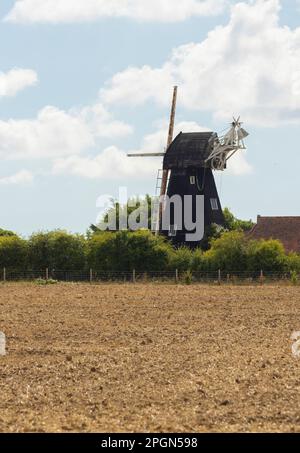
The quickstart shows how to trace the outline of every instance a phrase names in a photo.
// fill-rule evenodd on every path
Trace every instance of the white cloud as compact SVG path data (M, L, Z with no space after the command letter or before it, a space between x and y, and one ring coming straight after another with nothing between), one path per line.
M101 92L101 97L104 103L123 103L140 104L153 98L157 103L165 105L169 104L169 92L166 88L178 83L180 87L179 101L187 109L212 111L217 118L227 121L233 113L242 115L245 122L265 126L273 126L279 123L300 123L300 28L293 30L279 23L280 0L255 0L247 2L241 2L232 6L229 23L224 26L219 26L209 33L206 39L199 43L191 43L175 49L170 58L162 67L154 68L147 66L139 68L131 67L115 75Z
M159 103L167 104L170 100L170 94L169 89L175 82L175 80L172 69L168 61L162 68L154 69L146 65L140 68L131 67L115 75L107 85L108 86L100 91L100 95L104 103L111 103L128 102L132 105L138 105L143 103L150 98L154 98Z
M54 163L53 171L57 174L71 174L90 179L100 179L109 180L132 177L136 179L143 179L146 177L154 177L160 167L160 160L148 159L146 164L143 158L132 159L128 158L126 152L121 150L114 146L112 146L107 148L100 154L96 156L85 157L77 156L72 156L65 158L57 159Z
M90 130L95 137L108 138L112 138L125 136L130 134L133 132L133 128L125 122L119 121L114 119L112 114L100 103L98 103L93 105L84 107L80 111L72 110L70 112L73 116L77 117L88 126Z
M85 107L80 110L72 109L68 111L64 111L52 106L48 106L42 109L38 114L36 118L32 119L0 121L0 157L8 159L33 158L45 158L78 154L97 145L98 138L114 138L126 135L132 132L131 126L116 120L107 112L101 104Z
M146 179L153 180L154 185L158 169L162 167L162 159L145 157L128 158L126 152L115 147L111 146L96 156L83 157L81 156L71 156L64 158L59 158L54 161L53 170L54 174L70 174L90 179L98 179L107 180L125 178ZM155 132L144 137L140 149L129 151L135 153L150 152L163 152L167 141L167 123L162 123L161 128ZM236 155L232 160L229 171L236 175L248 173L252 170L242 154ZM175 136L181 132L200 132L210 130L194 122L181 122L176 125L175 132Z
M202 16L215 15L221 13L227 3L227 0L182 0L178 1L170 0L17 0L5 19L10 22L25 23L62 23L95 21L103 17L125 17L140 21L173 22L177 22L185 20L193 16Z
M27 87L35 85L37 83L38 79L37 73L34 70L17 68L9 71L5 73L0 71L0 97L9 96L14 96L20 91Z
M241 150L232 157L228 162L228 166L227 170L228 174L233 174L231 175L239 176L243 175L250 174L253 172L253 168L251 164L247 161L247 156L245 152Z
M22 170L10 176L6 177L0 178L0 185L12 185L25 184L32 183L33 179L34 179L33 175L30 171L26 170Z

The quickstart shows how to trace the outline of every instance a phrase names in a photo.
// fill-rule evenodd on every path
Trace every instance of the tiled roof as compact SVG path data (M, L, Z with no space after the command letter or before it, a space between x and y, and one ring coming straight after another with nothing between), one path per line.
M283 244L287 252L295 252L300 253L300 217L268 217L258 216L257 223L253 228L248 234L249 239L276 239L280 240Z

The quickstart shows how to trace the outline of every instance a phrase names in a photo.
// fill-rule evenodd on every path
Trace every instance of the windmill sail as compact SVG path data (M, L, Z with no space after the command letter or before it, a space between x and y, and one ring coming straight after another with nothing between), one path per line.
M247 131L241 127L242 124L239 117L236 121L235 117L233 122L232 122L230 130L223 136L219 137L215 135L212 142L212 148L211 152L209 156L206 160L206 163L210 165L212 169L217 170L223 171L226 167L227 162L237 151L245 149L244 139L249 135Z

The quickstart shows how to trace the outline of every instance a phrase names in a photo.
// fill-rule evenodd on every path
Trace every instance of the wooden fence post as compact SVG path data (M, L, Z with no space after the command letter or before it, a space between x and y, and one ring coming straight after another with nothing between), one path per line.
M264 275L263 270L261 270L260 277L260 284L263 285L264 281Z
M3 271L3 281L6 282L6 269L4 266Z
M93 271L94 270L90 269L90 283L94 282L93 281Z
M47 267L46 270L45 276L47 281L49 280L49 270Z
M177 284L179 281L179 274L178 269L176 269L175 274L175 280Z
M133 283L136 283L136 272L134 268L133 270L132 279Z
M218 273L218 284L221 285L221 271L219 268Z

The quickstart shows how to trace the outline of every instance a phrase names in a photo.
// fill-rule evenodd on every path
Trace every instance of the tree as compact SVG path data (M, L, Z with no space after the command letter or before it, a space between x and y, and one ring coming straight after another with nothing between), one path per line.
M111 200L111 206L104 214L98 225L91 225L90 228L93 233L98 233L106 229L110 219L116 219L110 226L109 231L120 231L120 220L121 216L127 220L127 228L128 226L128 220L131 215L138 209L143 209L147 214L147 227L151 230L152 199L148 194L144 198L134 197L129 199L126 205L122 205L118 202L114 200ZM137 217L137 223L141 220L139 215Z
M0 227L0 237L4 236L8 237L6 236L17 236L14 232L7 230L1 229Z
M243 231L249 231L253 228L254 224L251 220L247 221L241 220L235 217L227 207L223 210L223 212L225 221L224 226L225 229L229 231L236 231L234 230Z
M0 236L0 267L4 267L16 270L24 270L26 266L27 262L27 245L26 241L20 238L15 235L11 235L7 236L3 235L5 236Z
M84 269L86 264L85 241L84 237L79 235L73 235L65 231L58 230L51 232L40 232L32 235L29 240L28 244L29 252L29 260L31 268L36 270L48 268L58 270L80 270Z

